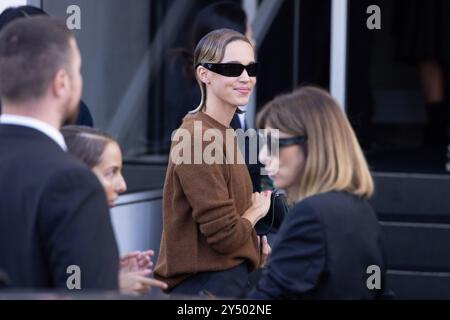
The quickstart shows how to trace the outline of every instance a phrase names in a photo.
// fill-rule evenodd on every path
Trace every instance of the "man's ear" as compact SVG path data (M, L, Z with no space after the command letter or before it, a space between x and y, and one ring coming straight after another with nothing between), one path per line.
M196 70L197 76L198 79L205 84L210 84L210 82L209 77L208 79L209 74L208 70L202 66L198 66Z
M53 94L57 97L61 97L65 95L66 95L70 88L70 81L68 73L63 69L59 69L55 75L54 76L52 82L52 86L51 84Z

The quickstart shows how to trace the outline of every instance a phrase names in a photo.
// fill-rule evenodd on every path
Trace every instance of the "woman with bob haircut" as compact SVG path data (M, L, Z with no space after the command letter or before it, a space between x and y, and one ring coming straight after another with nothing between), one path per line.
M367 201L374 193L374 184L364 156L347 118L337 103L326 91L315 87L305 86L291 93L280 95L263 107L257 118L259 128L279 130L278 139L273 132L266 136L270 140L260 151L259 158L276 186L286 191L291 207L273 245L272 254L256 288L248 296L258 299L372 299L380 297L384 290L385 264L381 241L381 230L374 211ZM372 281L367 270L378 269L378 281ZM274 142L279 145L278 152L268 149Z
M155 270L155 276L168 284L170 293L196 295L204 293L227 297L238 297L247 291L248 273L260 266L261 258L258 239L254 227L257 221L266 215L270 205L270 192L264 193L253 192L252 183L244 161L236 162L240 155L234 130L229 126L238 106L247 105L256 81L257 68L254 49L249 40L241 33L228 29L218 29L207 34L199 42L194 52L195 75L201 91L201 101L197 108L189 113L184 119L180 129L173 135L170 158L164 187L163 206L163 231L159 256ZM215 158L223 161L210 162L203 157L197 165L192 157L198 148L204 156L210 142L198 141L195 137L198 125L203 135L207 131L216 133L223 141L215 151ZM174 160L179 157L178 150L181 143L186 144L190 151L189 160L180 163ZM188 132L191 138L188 142L177 139L178 132ZM234 156L228 151L227 142L233 144ZM235 135L231 142L226 137L231 132Z

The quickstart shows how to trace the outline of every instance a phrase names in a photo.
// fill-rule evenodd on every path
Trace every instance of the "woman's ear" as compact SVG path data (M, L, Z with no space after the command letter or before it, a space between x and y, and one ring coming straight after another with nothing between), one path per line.
M200 81L207 85L210 84L210 80L208 78L208 70L202 66L198 66L196 70L197 76Z

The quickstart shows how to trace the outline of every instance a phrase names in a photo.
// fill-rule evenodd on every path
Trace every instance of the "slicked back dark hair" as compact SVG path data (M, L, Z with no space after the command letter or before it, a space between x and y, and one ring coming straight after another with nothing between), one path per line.
M93 168L100 163L101 157L108 143L113 142L117 143L117 141L110 135L98 129L84 126L69 125L61 128L61 132L65 140L69 152L90 168Z

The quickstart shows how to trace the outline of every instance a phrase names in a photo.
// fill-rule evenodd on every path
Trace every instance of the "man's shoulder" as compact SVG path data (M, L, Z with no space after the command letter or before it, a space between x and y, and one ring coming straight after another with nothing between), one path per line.
M84 164L80 162L70 154L65 153L56 159L45 159L46 163L42 165L46 171L47 181L51 186L53 185L60 186L60 188L68 187L72 189L76 189L89 187L90 188L99 186L98 180L90 169Z
M88 167L82 163L72 155L65 151L57 144L49 138L39 132L35 132L28 130L18 130L14 128L16 130L14 135L0 135L0 163L4 164L3 169L8 170L20 170L20 174L27 176L29 180L32 179L39 180L43 183L58 176L65 176L66 179L73 178L73 180L87 178L93 175ZM0 133L5 132L0 130Z
M39 154L39 158L46 158L44 157L52 158L65 153L57 143L44 133L36 129L18 125L0 124L0 148L4 151L10 151L10 153L19 154Z
M79 175L91 171L86 165L82 163L71 154L61 149L57 145L57 148L48 148L38 149L40 148L29 150L26 153L30 155L30 163L29 167L35 170L41 170L45 171L48 176L53 173L57 173L66 172L64 173L77 172Z

